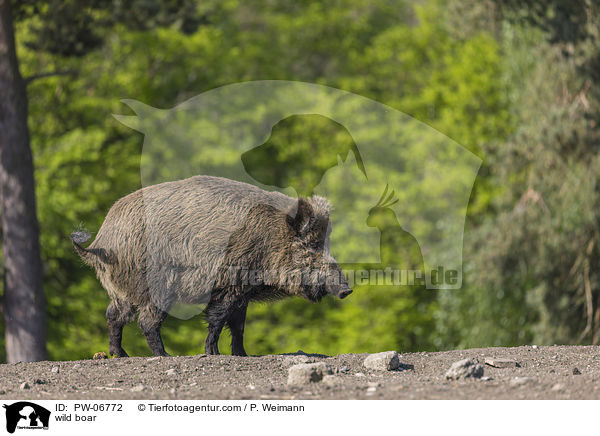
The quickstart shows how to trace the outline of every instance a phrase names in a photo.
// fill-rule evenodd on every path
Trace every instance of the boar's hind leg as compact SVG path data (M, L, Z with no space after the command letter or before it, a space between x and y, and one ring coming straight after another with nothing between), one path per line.
M112 300L107 309L106 314L109 333L109 354L118 357L128 357L128 355L122 347L122 334L124 326L132 319L135 314L133 308L130 304L115 300Z
M148 306L139 311L138 324L146 338L148 345L155 356L169 356L169 354L165 351L162 339L160 334L160 330L162 323L168 315L167 312L161 310L154 306Z
M243 344L243 338L247 307L247 303L243 304L234 311L228 320L227 324L230 330L232 339L231 345L232 351L232 355L241 356L247 356Z

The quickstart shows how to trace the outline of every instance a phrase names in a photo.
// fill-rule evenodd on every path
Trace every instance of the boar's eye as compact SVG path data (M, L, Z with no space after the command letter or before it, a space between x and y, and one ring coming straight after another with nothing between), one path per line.
M311 239L308 243L308 247L313 251L322 251L324 247L324 241L319 238L319 239L314 238L316 239Z

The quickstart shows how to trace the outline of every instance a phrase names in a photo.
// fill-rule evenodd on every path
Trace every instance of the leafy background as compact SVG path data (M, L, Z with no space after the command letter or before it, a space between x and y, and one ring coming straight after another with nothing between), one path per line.
M296 299L249 307L245 349L254 355L304 350L328 354L396 349L400 351L440 350L463 347L565 343L597 343L600 335L599 198L600 42L598 5L593 1L437 1L360 1L356 0L279 2L261 1L136 1L100 7L101 2L22 2L16 7L18 52L24 77L47 71L64 71L68 74L37 79L29 84L30 125L36 172L37 196L48 311L49 354L51 359L89 358L94 352L108 349L104 312L109 300L91 270L85 267L72 250L68 235L81 221L91 230L98 229L111 205L120 197L141 187L140 164L143 136L117 122L110 114L126 112L120 98L132 98L159 108L168 108L215 87L247 80L278 79L306 81L336 87L377 100L430 125L484 159L469 205L464 244L464 278L462 290L429 291L416 287L357 287L351 298L343 301L328 299L317 305ZM290 152L276 163L282 167L317 154L334 141L346 141L321 120L309 117L290 125L274 146ZM168 353L201 354L206 330L201 317L186 321L169 318L162 329ZM132 355L151 354L135 324L126 327L123 346ZM393 259L397 250L393 238L382 245L388 259ZM307 183L313 174L298 172L297 184Z

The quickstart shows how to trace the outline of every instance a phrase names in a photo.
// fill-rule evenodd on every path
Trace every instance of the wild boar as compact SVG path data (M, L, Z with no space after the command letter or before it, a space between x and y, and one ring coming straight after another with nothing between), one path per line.
M300 296L316 303L328 293L343 299L352 292L341 270L329 251L330 205L326 199L316 196L295 199L277 192L268 192L252 185L218 177L196 176L183 180L163 183L143 188L118 200L109 211L93 242L86 249L82 245L91 238L87 231L72 232L71 238L74 248L84 262L94 268L111 301L106 312L109 335L109 353L118 357L128 356L122 346L123 327L138 314L138 323L154 355L166 355L160 332L161 325L174 304L203 304L209 330L204 351L209 354L219 354L217 343L225 323L230 328L232 339L232 354L244 356L243 335L247 308L250 301L279 299L288 296Z

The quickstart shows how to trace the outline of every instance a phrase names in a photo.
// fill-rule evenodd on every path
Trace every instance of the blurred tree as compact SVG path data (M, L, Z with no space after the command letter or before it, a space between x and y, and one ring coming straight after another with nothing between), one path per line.
M20 73L16 54L10 0L0 0L0 193L2 197L2 248L4 268L4 284L3 313L6 325L6 355L9 362L42 360L46 358L46 319L44 294L42 284L42 274L33 172L33 162L29 140L26 84Z
M598 343L600 339L600 275L597 267L600 261L599 187L600 92L598 88L600 49L600 9L597 3L589 1L571 2L557 1L496 2L501 12L502 44L507 67L505 80L515 84L511 107L519 127L502 145L488 143L485 147L490 173L489 182L498 194L489 205L488 215L481 224L473 227L465 243L469 260L466 290L459 296L444 298L443 307L451 316L439 321L441 333L452 337L451 346L514 345L533 341L537 343Z
M37 0L16 1L2 0L0 4L0 103L0 185L2 196L2 251L4 263L3 309L6 341L6 358L9 362L42 360L46 358L46 311L43 287L43 273L40 253L38 219L37 219L32 157L28 124L28 106L26 85L35 79L57 75L74 73L70 71L39 72L25 79L21 76L15 46L13 20L32 20L30 38L26 43L34 50L64 57L83 56L102 45L102 29L121 21L130 24L137 29L169 24L177 21L182 31L193 32L201 21L192 2L180 1L133 2L127 12L137 12L130 15L110 3L92 0L84 2L73 1Z

